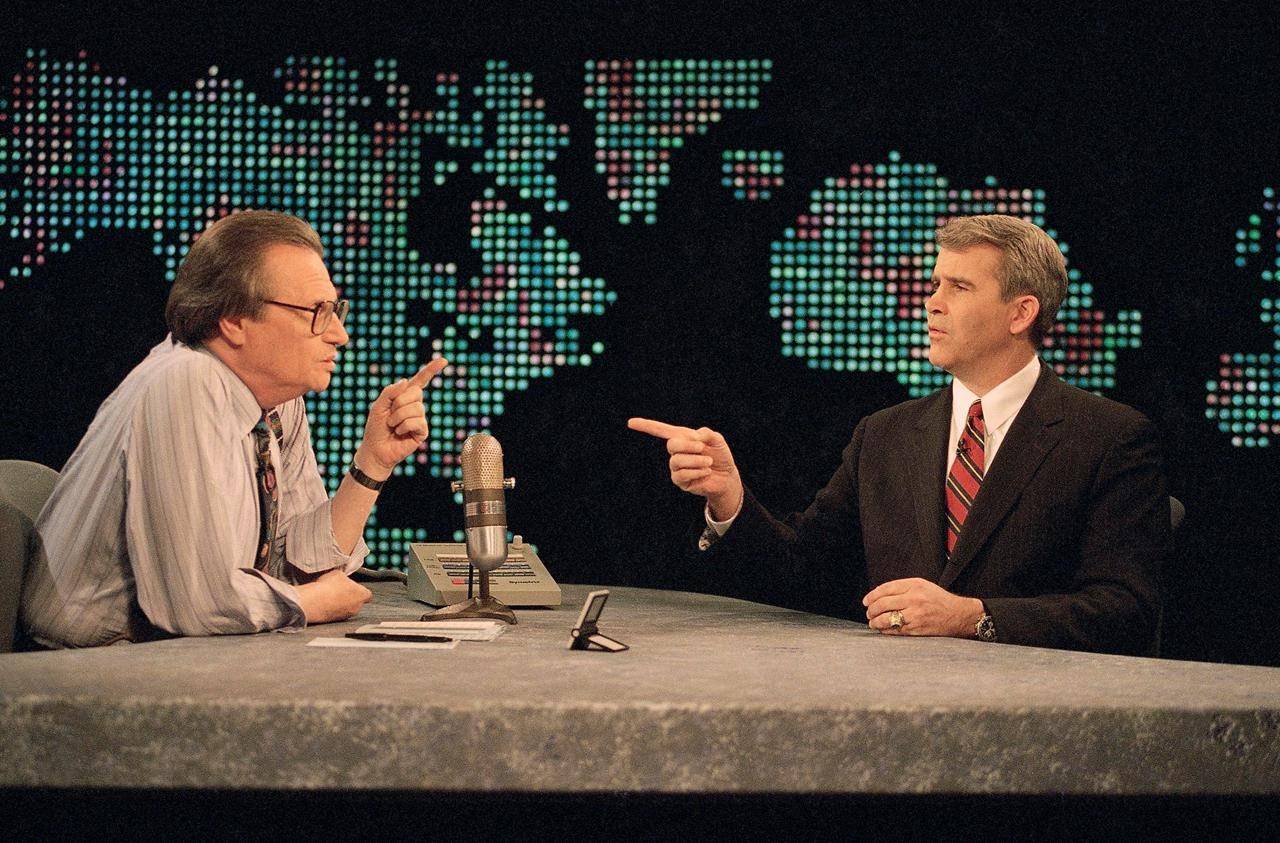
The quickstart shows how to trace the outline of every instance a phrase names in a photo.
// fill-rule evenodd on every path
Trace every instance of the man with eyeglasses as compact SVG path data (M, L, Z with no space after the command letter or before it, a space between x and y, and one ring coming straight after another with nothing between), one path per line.
M340 349L349 339L344 323L350 303L339 298L324 264L320 238L306 222L283 213L243 210L215 222L202 233L183 260L165 310L170 333L107 399L65 467L35 526L43 547L28 572L22 600L22 625L30 643L48 647L83 647L174 636L246 633L348 619L371 597L369 590L349 578L369 552L361 534L379 490L396 465L420 446L428 434L422 391L447 363L436 358L412 376L386 386L370 407L362 441L336 494L328 496L318 471L302 396L328 387Z

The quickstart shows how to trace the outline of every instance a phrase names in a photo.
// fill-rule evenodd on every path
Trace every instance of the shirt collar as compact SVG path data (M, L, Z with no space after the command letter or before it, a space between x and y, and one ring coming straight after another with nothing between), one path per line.
M987 431L999 429L1015 415L1028 398L1038 379L1041 365L1038 356L1034 355L1024 367L991 390L981 398L984 424ZM970 407L979 397L954 377L952 383L952 419L953 429L963 428Z
M246 431L250 431L263 418L264 412L249 388L226 364L203 345L185 346L181 343L173 343L174 347L181 348L186 347L193 351L206 355L214 364L214 369L225 388L230 401L230 408L234 414L238 426Z

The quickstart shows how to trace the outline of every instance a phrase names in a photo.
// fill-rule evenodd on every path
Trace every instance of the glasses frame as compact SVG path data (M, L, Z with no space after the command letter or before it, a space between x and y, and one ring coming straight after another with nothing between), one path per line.
M311 329L312 335L321 335L327 328L332 318L336 316L340 323L344 322L350 310L350 300L342 299L327 301L322 301L310 307L288 303L276 300L263 299L263 303L272 304L283 307L312 313ZM323 325L317 325L322 314L328 315ZM326 312L326 305L330 307Z

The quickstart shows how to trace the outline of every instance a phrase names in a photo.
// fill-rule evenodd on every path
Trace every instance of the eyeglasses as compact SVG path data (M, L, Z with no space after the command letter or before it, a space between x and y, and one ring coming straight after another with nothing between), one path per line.
M350 300L322 301L312 307L296 305L274 300L262 300L266 303L297 310L312 313L311 332L315 335L320 335L326 330L335 314L339 322L344 322L350 308Z

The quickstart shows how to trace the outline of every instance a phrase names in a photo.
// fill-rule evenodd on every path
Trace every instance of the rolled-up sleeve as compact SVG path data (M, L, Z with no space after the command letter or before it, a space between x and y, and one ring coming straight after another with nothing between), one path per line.
M303 400L299 398L282 406L280 410L284 434L280 457L281 473L282 507L280 533L285 545L285 559L298 570L308 573L316 573L340 567L347 575L360 568L369 550L362 537L349 553L344 553L337 545L333 535L330 498L323 484L313 449Z

